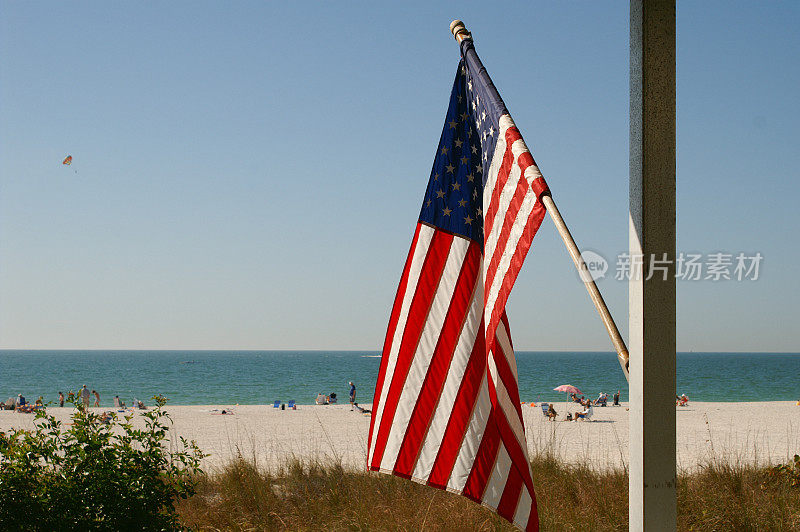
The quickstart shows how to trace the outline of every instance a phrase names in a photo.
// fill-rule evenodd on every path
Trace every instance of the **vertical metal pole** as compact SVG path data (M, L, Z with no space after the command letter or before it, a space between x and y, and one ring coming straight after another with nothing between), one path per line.
M675 0L630 0L630 226L629 239L632 264L642 264L641 271L634 267L629 285L630 411L629 528L633 531L676 530L676 440L675 407L676 346L675 235L676 225L675 172L676 118L675 111L676 91ZM659 262L649 279L653 259Z

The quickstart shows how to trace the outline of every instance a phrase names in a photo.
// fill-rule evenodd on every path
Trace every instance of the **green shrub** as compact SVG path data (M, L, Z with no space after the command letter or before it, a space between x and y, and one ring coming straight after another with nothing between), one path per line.
M772 476L784 479L793 487L800 488L800 455L795 454L792 462L776 466L773 467L770 472Z
M169 416L164 409L165 398L157 396L155 409L142 413L146 425L143 429L133 428L133 413L118 420L115 413L105 419L78 404L68 429L43 409L36 413L35 430L14 430L8 435L0 434L0 530L180 530L174 506L175 501L194 494L203 454L194 443L181 438L180 450L173 452L166 449Z

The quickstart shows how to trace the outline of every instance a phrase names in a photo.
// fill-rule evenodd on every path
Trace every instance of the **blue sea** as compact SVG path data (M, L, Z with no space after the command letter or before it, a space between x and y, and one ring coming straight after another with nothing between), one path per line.
M371 403L380 360L379 352L359 351L116 351L112 350L62 351L0 350L0 401L21 393L31 401L42 395L47 401L56 401L58 391L77 390L84 384L100 393L102 406L110 406L116 394L127 402L136 398L152 404L151 398L158 393L166 396L171 404L189 405L194 404L270 404L276 400L312 403L317 393L335 393L344 400L348 394L348 381L356 382L359 402ZM677 393L686 393L693 401L767 401L800 399L800 353L679 353L677 359ZM517 352L521 400L563 400L564 396L551 390L560 384L574 384L588 396L621 390L622 400L627 400L627 386L614 352Z

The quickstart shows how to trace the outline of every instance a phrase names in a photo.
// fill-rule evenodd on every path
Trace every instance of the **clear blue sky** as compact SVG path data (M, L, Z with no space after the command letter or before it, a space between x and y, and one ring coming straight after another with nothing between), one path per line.
M628 245L628 7L626 2L538 2L466 7L464 3L405 2L393 8L379 2L151 2L117 3L0 2L0 348L380 349L391 305L416 220L442 126L459 50L448 30L450 19L462 18L475 35L477 49L528 142L579 245L613 261ZM763 254L758 282L678 282L678 346L679 350L800 351L798 262L800 135L800 7L799 3L680 2L678 14L678 251ZM611 350L610 344L552 224L546 218L511 297L509 314L517 350ZM612 277L598 283L624 333L627 329L627 284ZM67 153L74 156L72 168L60 165Z

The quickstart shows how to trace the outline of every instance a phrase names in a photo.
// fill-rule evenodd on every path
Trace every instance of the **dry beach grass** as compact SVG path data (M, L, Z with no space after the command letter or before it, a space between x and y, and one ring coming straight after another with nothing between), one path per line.
M241 454L202 482L200 496L183 503L181 511L188 525L199 530L512 530L510 525L487 510L463 498L400 479L360 471L364 459L367 418L352 417L345 407L329 410L311 408L316 434L313 455L272 448L272 456L283 456L283 467L261 461L250 442L243 447L252 452ZM800 530L800 489L770 474L769 464L785 462L800 448L800 407L787 403L696 403L678 411L678 454L681 473L678 479L679 530ZM542 530L627 530L627 432L628 410L611 407L597 410L598 423L547 423L535 407L524 410ZM310 443L293 448L310 451Z
M486 509L458 496L394 477L352 470L333 464L292 462L283 468L270 473L243 459L234 462L201 482L198 495L180 503L178 508L184 525L197 530L515 530L509 524ZM770 469L741 464L708 463L693 472L680 475L678 481L678 530L729 531L800 530L800 488L792 486L786 478L773 475ZM601 471L582 465L567 465L552 456L540 455L532 460L542 530L622 531L628 528L627 500L628 476L623 469Z

